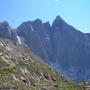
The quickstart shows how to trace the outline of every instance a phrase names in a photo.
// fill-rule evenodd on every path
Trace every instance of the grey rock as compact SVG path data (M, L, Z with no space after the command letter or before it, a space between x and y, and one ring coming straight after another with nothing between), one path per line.
M48 63L55 68L60 72L62 71L65 75L73 80L77 81L81 81L88 80L89 78L90 72L89 68L90 68L89 64L90 64L89 58L90 60L90 43L89 45L90 40L89 35L87 35L83 33L78 30L77 30L73 27L69 25L59 16L57 16L52 25L51 27L49 23L50 22L42 23L42 21L38 19L34 21L25 22L18 27L17 31L18 35L24 37L25 41L25 42L34 53L38 55L42 58ZM32 29L33 27L33 31ZM87 39L88 37L88 41Z

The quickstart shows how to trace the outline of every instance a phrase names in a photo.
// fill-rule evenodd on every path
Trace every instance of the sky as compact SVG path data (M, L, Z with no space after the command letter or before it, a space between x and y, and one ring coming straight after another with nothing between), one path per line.
M43 22L49 21L51 25L53 21L57 15L59 15L69 24L73 26L77 29L83 32L87 33L89 32L90 34L90 0L0 0L0 22L4 21L8 21L10 25L14 28L18 27L22 22L28 21L32 21L38 18L42 19Z

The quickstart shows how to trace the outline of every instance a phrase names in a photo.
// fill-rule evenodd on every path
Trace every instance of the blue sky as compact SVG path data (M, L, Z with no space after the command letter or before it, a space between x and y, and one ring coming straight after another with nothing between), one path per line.
M79 30L83 32L89 32L90 34L90 0L0 0L0 22L4 21L8 21L12 27L16 27L20 25L23 21L34 20L38 18L42 19L43 22L50 21L51 24L53 20L54 20L57 15L59 15L69 24L73 26Z

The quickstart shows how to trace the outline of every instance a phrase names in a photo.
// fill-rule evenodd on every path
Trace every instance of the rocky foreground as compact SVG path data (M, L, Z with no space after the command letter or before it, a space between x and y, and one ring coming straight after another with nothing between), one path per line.
M78 85L65 79L65 77L64 76L59 74L53 69L46 64L39 58L35 55L29 50L23 46L22 46L19 44L15 42L8 40L0 39L0 88L13 88L10 90L83 90L83 86Z

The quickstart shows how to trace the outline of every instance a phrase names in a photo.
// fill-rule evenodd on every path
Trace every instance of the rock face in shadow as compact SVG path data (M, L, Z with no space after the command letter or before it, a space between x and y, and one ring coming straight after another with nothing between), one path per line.
M4 37L2 33L0 33L0 37L11 38L13 37L15 39L12 39L12 40L20 42L20 44L23 44L30 48L32 51L44 60L49 64L54 67L57 71L64 73L69 78L78 82L84 81L88 81L90 79L89 75L90 77L90 34L88 33L85 34L77 30L73 27L69 25L59 16L57 16L55 20L53 22L52 27L49 23L49 22L44 23L39 19L34 20L36 21L30 21L22 23L17 29L13 32L13 30L7 28L6 27L5 28L6 24L3 28L0 23L0 32L5 32L6 34L5 33L6 37L5 35ZM14 33L11 35L10 35L9 30L10 30ZM7 30L7 32L4 31Z
M62 65L62 71L66 71L64 72L66 73L74 80L79 81L88 80L89 78L90 72L89 70L90 66L89 68L90 60L89 62L90 58L90 45L87 43L90 43L85 34L77 30L73 27L67 24L58 16L53 23L52 28L52 34L51 32L52 36L53 44L52 44L54 49L55 55L57 58L58 65L57 69L60 65L60 68Z
M17 36L16 38L17 34L16 36L16 30L12 29L8 23L9 22L3 21L5 22L0 23L0 38L9 39L15 41L17 41Z
M30 22L25 22L18 27L17 32L18 36L25 38L24 39L24 43L30 47L34 53L35 53L41 57L48 62L49 59L50 61L50 55L53 56L51 54L53 53L52 48L50 34L50 30L51 28L48 22L43 24L41 20L38 19L32 22L28 21Z

